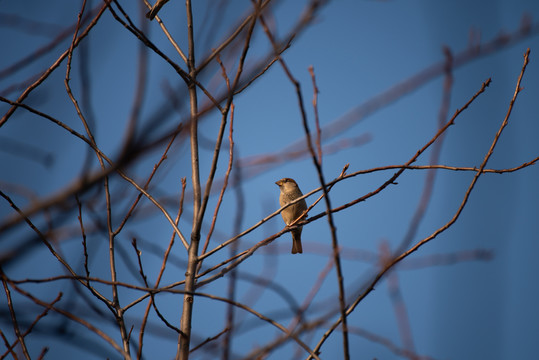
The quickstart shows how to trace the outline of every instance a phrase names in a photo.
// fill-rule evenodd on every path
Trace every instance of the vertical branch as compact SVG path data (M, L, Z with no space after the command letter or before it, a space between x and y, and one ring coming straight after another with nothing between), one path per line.
M140 114L145 94L147 89L148 77L148 49L144 44L139 43L137 67L138 65L137 83L130 115L127 129L123 141L124 143L122 152L125 153L129 151L131 147L135 135L135 131L140 120ZM144 6L142 3L139 3L141 20L141 28L142 32L146 33L149 27L148 22L144 20L143 10Z
M203 254L207 249L210 240L213 233L221 203L228 184L228 180L233 162L233 150L232 133L233 127L232 123L233 119L234 107L235 106L231 105L231 118L229 140L230 138L230 147L229 162L222 188L217 202L209 231L201 253ZM222 114L222 118L218 136L217 139L214 150L214 154L212 164L206 185L202 208L205 209L210 196L211 188L217 167L218 160L221 148L222 140L226 124L226 118L228 115L229 106L227 105ZM220 65L223 77L230 95L228 96L232 97L232 94L230 86L230 82L224 65L221 61L219 56L217 56L216 60ZM202 265L202 261L199 261L197 265L197 272L199 271Z
M276 43L264 20L263 16L260 14L260 21L263 28L274 48L277 57L285 73L294 86L296 91L307 144L310 152L313 163L316 169L323 192L328 214L328 222L331 232L333 252L338 280L339 294L339 304L342 321L343 347L344 359L350 359L346 312L344 282L342 273L336 229L331 210L332 209L327 186L325 181L321 164L318 159L312 143L311 135L308 123L303 100L300 83L294 78L283 59L278 53Z
M198 114L196 87L196 76L193 27L193 20L191 4L191 0L186 0L189 51L187 63L190 77L189 90L191 117L191 157L194 200L193 211L194 215L186 276L184 303L182 318L181 332L179 336L177 358L184 360L188 358L189 352L190 334L193 305L193 297L191 293L195 290L195 282L198 259L198 250L200 239L200 230L211 190L219 156L228 113L232 103L234 91L239 81L256 21L256 15L252 20L240 58L234 82L229 92L226 105L222 112L222 120L217 139L209 175L205 186L204 197L202 197L199 174L198 147L198 138L197 134Z
M328 190L324 177L322 167L320 162L318 162L311 138L310 130L308 125L299 82L291 77L296 88L300 108L302 116L303 124L306 136L306 140L313 162L318 174L320 183L324 194L324 198L328 214L328 223L331 231L333 254L337 276L339 291L339 305L342 322L343 350L344 354L344 359L350 359L348 335L348 330L345 297L344 282L340 258L336 229L334 222L333 215L331 211L332 208ZM284 60L280 62L284 65ZM289 76L292 76L288 70Z
M309 66L308 70L310 74L312 79L313 91L313 99L312 101L315 119L316 133L316 138L315 143L317 147L318 161L322 165L322 159L321 136L321 130L319 118L318 105L318 96L319 90L317 86L314 71L314 66Z
M145 329L148 319L150 309L154 301L154 297L152 295L149 300L143 316L142 321L141 327L139 335L139 345L137 353L137 359L142 359L142 352L143 340ZM154 288L158 288L164 272L170 252L174 243L175 232L173 232L167 248L163 257L161 268L154 285ZM182 188L179 203L179 207L177 215L174 221L177 226L183 211L184 198L186 186L186 178L181 179Z
M194 298L192 294L195 289L195 281L198 251L200 238L201 216L200 210L201 200L201 192L199 172L198 131L198 109L196 83L195 53L193 27L193 21L191 0L186 0L186 9L188 40L188 59L187 64L190 77L188 84L191 117L190 126L191 163L193 194L193 225L188 252L188 261L185 281L183 306L177 352L176 358L182 360L187 360L189 356L189 352L191 329L191 324Z
M233 164L234 157L233 155L234 149L233 135L232 137L233 130L234 108L234 104L232 104L230 110L230 118L229 141L229 161L228 165L223 182L223 185L221 189L217 203L215 208L214 213L208 234L201 253L203 254L206 252L211 236L213 233L221 203L222 203L223 197L228 185L229 176L231 172ZM202 261L199 261L198 268L199 270L202 264Z
M112 228L112 223L111 202L109 186L109 178L107 174L103 179L105 191L107 222L107 229L109 236L109 259L111 278L112 297L113 299L111 304L114 309L115 318L120 330L122 340L123 350L127 354L127 358L130 358L129 339L129 335L125 327L124 312L120 305L118 293L115 254L115 234ZM77 113L83 124L88 135L90 142L94 145L95 149L98 149L95 139L78 103L73 94L69 84L71 68L72 58L82 17L86 4L86 0L84 0L82 4L81 10L78 15L78 21L67 56L66 75L64 81L66 91L75 108ZM104 160L99 151L95 151L102 170L106 169Z
M199 171L198 135L198 107L196 85L195 53L193 27L193 18L192 13L191 0L186 0L186 9L188 33L188 44L189 48L188 61L188 69L190 77L188 84L190 107L190 139L191 161L192 181L194 201L193 202L193 229L196 233L196 227L198 222L201 203L201 191Z
M235 221L234 222L233 233L236 234L240 232L245 208L245 198L241 184L242 178L241 167L236 166L234 174L234 181L236 196L236 204L237 204ZM230 357L231 349L230 345L235 330L234 323L235 305L234 307L230 302L227 308L226 326L229 330L225 335L223 349L223 360L228 360ZM227 298L232 301L235 301L237 278L237 273L236 269L233 269L230 274ZM230 257L234 257L238 250L239 242L234 242L230 248L230 252L229 253Z
M82 241L83 250L84 262L85 273L87 278L91 277L90 276L88 257L87 243L85 230L82 215L82 204L81 204L78 196L75 196L76 201L78 206L78 219L80 224ZM88 286L90 283L88 279L88 281Z
M454 124L457 117L464 111L484 92L491 82L491 78L484 82L479 90L469 99L467 103L459 109L457 109L451 119L420 149L393 175L377 189L336 209L332 211L340 211L340 209L347 207L364 200L379 193L385 188L394 182L405 170L409 166L416 161L418 157L428 149L450 126ZM374 289L374 285L378 283L385 273L397 263L417 249L418 243L413 248L393 259L373 278L366 290L361 293L348 308L347 313L350 314L365 297ZM332 332L337 328L341 321L340 317L324 334L317 345L314 350L318 352L320 348ZM420 242L420 244L424 242L429 241L435 237L440 233L444 231L456 221L456 217L439 229L432 235ZM482 172L481 170L478 174Z
M359 295L355 299L348 309L348 313L352 313L357 306L369 293L373 291L375 286L388 271L401 261L435 238L454 224L460 216L479 178L484 172L486 165L492 154L505 127L506 127L514 105L518 95L522 89L520 85L527 66L529 61L530 48L529 47L524 55L524 62L517 83L514 94L510 102L508 110L505 117L496 134L490 147L474 177L469 185L457 210L451 219L427 237L418 242L411 248L390 261L372 278L364 291ZM438 132L412 159L413 160L437 139L446 128L453 124L456 117L470 105L485 89L491 83L489 78L481 88L462 108L457 110L450 121L441 129ZM317 352L330 333L335 330L342 319L338 319L325 334L314 349ZM407 166L411 163L410 161L405 165Z
M2 276L2 282L6 295L7 303L9 310L11 318L11 322L16 336L20 344L24 355L26 359L30 360L31 358L29 354L23 337L21 334L16 317L15 311L14 310L9 288L5 279L5 275L2 269L0 267L0 272Z
M120 329L122 340L123 349L126 354L129 354L129 337L125 326L124 317L124 310L121 308L119 299L117 283L117 279L115 255L115 235L112 228L112 223L111 204L108 175L104 179L105 194L106 202L107 224L107 229L109 236L109 259L110 265L112 294L113 298L112 305L114 307L116 320ZM99 162L102 162L101 158Z
M200 227L202 222L209 198L214 178L221 149L222 140L224 135L228 113L232 105L234 92L238 85L240 77L243 71L243 67L248 50L255 24L256 24L256 17L254 17L248 30L243 49L239 59L238 66L232 86L231 88L228 76L226 74L226 70L218 58L217 60L220 64L227 87L228 91L227 101L225 106L222 110L221 123L214 150L214 153L207 181L206 182L204 194L198 215L198 227Z

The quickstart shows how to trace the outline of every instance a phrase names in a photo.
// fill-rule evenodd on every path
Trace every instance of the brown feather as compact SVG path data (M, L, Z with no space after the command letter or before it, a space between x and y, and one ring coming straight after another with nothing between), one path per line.
M295 200L303 195L296 182L290 178L284 178L276 182L280 189L279 203L281 207ZM306 202L304 199L284 209L281 213L283 220L287 226L293 223L307 208ZM300 226L291 231L293 241L292 254L301 253L303 252L302 248L301 237L302 227ZM302 219L306 218L307 214L305 214Z

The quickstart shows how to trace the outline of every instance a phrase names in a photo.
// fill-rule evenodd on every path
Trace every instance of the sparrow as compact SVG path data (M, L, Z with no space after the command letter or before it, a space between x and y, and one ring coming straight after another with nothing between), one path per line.
M151 20L153 20L163 5L169 1L170 0L157 0L157 2L155 4L145 16Z
M290 178L284 178L274 183L279 186L280 190L279 202L281 207L295 200L303 195L296 182ZM281 214L286 225L289 225L302 215L305 210L307 210L307 205L305 199L302 200L282 210ZM291 231L293 242L291 254L302 253L301 235L302 229L302 225ZM302 219L306 218L308 214L305 214Z

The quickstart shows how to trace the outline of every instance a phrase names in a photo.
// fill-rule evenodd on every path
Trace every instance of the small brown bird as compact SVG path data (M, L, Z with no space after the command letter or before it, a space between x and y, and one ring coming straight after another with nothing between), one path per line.
M163 5L169 1L170 0L157 0L157 1L152 8L145 16L151 20L153 20Z
M289 203L303 195L296 182L290 178L284 178L276 182L280 189L279 203L281 207ZM307 209L306 200L304 199L284 209L281 214L286 225L289 225L302 215L301 214ZM302 248L301 237L302 227L299 227L291 231L293 242L291 254L302 253ZM308 214L305 214L302 219L306 218Z

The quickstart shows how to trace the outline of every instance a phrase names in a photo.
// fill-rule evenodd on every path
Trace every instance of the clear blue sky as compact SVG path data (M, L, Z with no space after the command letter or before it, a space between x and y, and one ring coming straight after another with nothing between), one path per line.
M457 223L403 262L397 274L417 353L438 359L534 359L539 325L537 273L539 194L537 185L539 170L533 166L515 173L482 175ZM527 13L537 34L538 1L332 1L320 10L314 23L296 39L283 57L302 86L310 127L314 129L311 80L307 68L313 65L319 90L318 104L321 126L329 126L384 92L444 59L444 45L455 55L470 47L470 37L484 45L502 34L515 34ZM454 166L479 166L506 114L528 46L531 50L530 60L512 116L487 168L513 168L538 156L538 99L539 94L538 35L530 35L485 57L477 58L454 69L449 115L465 104L487 78L493 78L490 87L457 119L444 138L439 164ZM327 181L336 177L347 162L350 172L405 162L435 134L443 91L443 73L325 141L325 146L345 146L338 152L324 156L323 167ZM40 196L51 195L72 181L82 168L88 147L53 125L19 110L0 130L0 164L0 188L24 207L28 202L7 184L24 185ZM352 300L377 266L357 254L378 254L381 243L387 241L393 250L404 238L424 186L426 171L407 171L388 190L335 216L339 242L344 248L343 268L347 294ZM138 41L107 13L87 40L91 102L97 142L113 159L119 152L130 114L136 84ZM267 74L235 99L234 137L238 162L277 152L305 137L294 89L277 64ZM301 305L330 257L331 241L327 220L321 219L303 228L305 255L290 256L290 233L285 234L240 266L241 274L263 275L285 288L295 301ZM3 40L0 72L52 39L49 29L28 33L6 21L15 15L48 23L52 34L75 22L80 2L2 2L0 29ZM243 166L245 207L241 228L246 229L278 208L278 189L274 182L284 176L296 179L304 193L320 186L311 158L289 160L259 172L256 166ZM185 121L186 107L178 113L168 110L162 121L155 121L156 114L171 105L166 89L180 89L183 84L173 68L151 53L148 86L137 135L155 138L179 121ZM419 242L451 219L472 179L474 173L439 170L427 212L412 242ZM382 280L350 317L350 324L386 338L403 347L386 280ZM201 48L196 48L200 58L223 37L230 25L250 6L248 2L236 2L219 16L205 10L219 2L201 1L195 7L195 31ZM47 83L24 102L57 118L83 133L83 128L64 90L65 61ZM159 256L151 256L151 244L164 248L172 231L160 215L154 214L118 237L132 261L136 261L129 244L133 235L145 246L146 268L153 282L160 266ZM169 196L168 210L174 215L181 177L191 178L187 145L175 146L150 192L157 197ZM238 358L273 338L277 331L238 310L237 317L244 320L238 340L233 343L233 352ZM340 183L331 191L333 207L377 189L394 171L361 175ZM55 50L22 70L0 79L0 94L14 101L22 90L7 92L8 87L46 69L69 45L71 34ZM203 337L212 336L224 326L224 306L206 299L196 302L195 333ZM57 265L40 265L51 256L44 250L35 250L18 263L5 269L12 278L42 277L60 273ZM232 189L225 197L211 247L231 237L237 205ZM383 346L352 333L351 350L354 359L389 359L397 356ZM299 2L278 2L272 12L279 37L285 35L297 19L305 4ZM185 50L184 2L173 0L163 8L163 19ZM201 123L201 135L207 140L201 153L201 179L206 179L219 117L212 112ZM251 307L277 319L289 310L284 299L266 288ZM17 156L7 139L14 139L53 155L54 163L48 168L32 158ZM445 259L479 249L493 252L492 260L462 260L450 265L420 266L439 254ZM175 354L175 336L150 335L146 351L170 358ZM315 303L323 308L337 305L335 271L330 272ZM242 250L283 228L283 222L277 217L242 240ZM109 278L105 239L95 235L95 252L94 275ZM178 63L183 63L154 21L148 24L149 37ZM0 251L5 251L32 234L29 230L21 228L0 235ZM270 49L266 37L258 30L246 66L251 66ZM336 331L322 348L322 358L338 359L342 356L341 335ZM158 150L130 171L141 184L161 154ZM62 247L75 266L80 267L80 235L73 235ZM179 295L160 298L160 303L169 318L177 320ZM48 356L55 359L69 351L80 357L80 348L54 343ZM28 339L34 357L50 339L36 333ZM252 301L253 285L240 279L238 301ZM288 344L273 354L272 359L297 357L296 346ZM73 60L72 86L81 96L80 62ZM135 22L140 25L138 1L121 2ZM74 291L65 283L43 291L43 298L52 299L59 291ZM226 282L201 288L203 292L226 296ZM176 269L165 275L164 284L180 280L184 271ZM190 203L180 225L189 234L191 218ZM224 151L216 177L221 179L227 166L228 153ZM215 72L202 73L201 80L212 90ZM0 220L13 213L8 203L0 201ZM115 182L117 193L133 195L122 181ZM323 332L301 339L314 346ZM180 105L187 106L186 92L176 91ZM370 139L358 146L342 145L359 138ZM323 200L309 214L314 216L325 209ZM227 251L204 265L216 264L228 255ZM184 259L184 248L177 242L176 256ZM428 165L429 151L415 164ZM35 222L45 230L46 220L39 216ZM320 314L316 308L306 315L309 320ZM213 196L208 208L212 214L217 199ZM3 116L9 107L2 102L0 112ZM105 356L118 356L109 347ZM131 272L120 274L131 280ZM8 311L2 299L2 312Z

